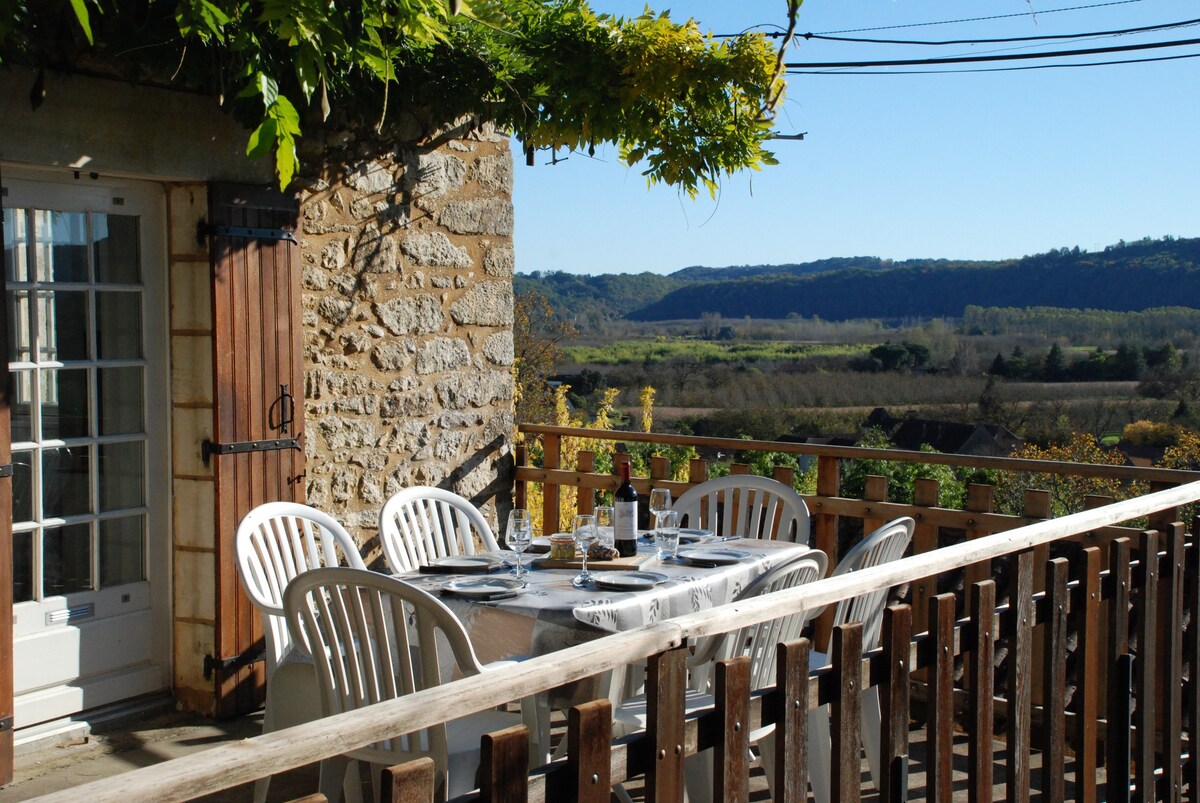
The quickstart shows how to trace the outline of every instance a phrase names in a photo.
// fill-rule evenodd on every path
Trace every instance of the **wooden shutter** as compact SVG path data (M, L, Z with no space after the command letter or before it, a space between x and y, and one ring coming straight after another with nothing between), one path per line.
M261 618L240 587L234 552L234 537L238 523L253 507L269 501L304 501L304 454L300 448L303 425L302 349L299 249L290 234L295 229L298 207L296 200L267 189L212 183L209 193L208 231L212 270L214 382L215 402L213 440L205 449L215 473L217 556L216 654L207 666L215 673L218 716L230 716L252 710L262 703L265 683Z
M13 554L12 531L12 468L9 387L8 305L6 287L8 266L4 264L4 251L5 235L2 216L0 216L0 467L0 513L0 786L9 783L13 777L13 727L14 705L13 664ZM0 175L0 188L4 183Z

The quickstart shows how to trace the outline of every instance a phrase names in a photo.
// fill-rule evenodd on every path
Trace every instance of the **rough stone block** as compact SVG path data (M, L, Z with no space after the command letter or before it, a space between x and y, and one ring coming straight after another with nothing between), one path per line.
M475 234L511 236L513 232L514 216L512 203L508 200L496 199L478 199L453 202L445 205L438 217L438 222L456 234Z
M438 373L470 365L471 361L469 350L465 341L455 338L447 338L439 337L431 340L422 347L417 356L416 363L416 370L418 374Z
M375 312L379 323L394 335L412 334L416 335L433 333L439 331L444 321L445 315L437 299L430 295L424 294L412 297L395 299L376 305Z
M450 312L455 322L461 325L502 326L510 327L513 323L513 297L511 284L504 282L483 282L473 286L451 305Z

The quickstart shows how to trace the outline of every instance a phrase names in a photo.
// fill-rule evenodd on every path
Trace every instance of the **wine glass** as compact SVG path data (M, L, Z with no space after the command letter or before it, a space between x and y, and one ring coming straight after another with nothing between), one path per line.
M613 506L607 505L595 507L595 512L598 535L600 542L609 547L614 546L614 534L615 510Z
M672 501L670 490L665 488L655 488L651 491L649 503L649 510L654 516L656 530L662 526L662 517L664 513L670 510Z
M507 544L516 552L517 565L513 571L519 580L526 573L521 560L522 552L532 544L532 522L529 511L525 509L515 508L510 511L507 527Z
M598 538L595 515L589 514L579 514L574 517L573 537L577 546L582 551L582 572L572 580L572 584L577 587L585 587L592 579L587 567L588 548Z

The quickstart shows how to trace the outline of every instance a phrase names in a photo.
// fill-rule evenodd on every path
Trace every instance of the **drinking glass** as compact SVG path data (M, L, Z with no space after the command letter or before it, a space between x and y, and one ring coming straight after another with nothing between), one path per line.
M651 491L649 503L649 511L654 515L655 519L654 526L656 531L661 525L662 515L670 509L672 503L670 490L665 488L655 488Z
M596 517L591 514L579 514L574 517L573 536L577 546L582 551L582 572L572 580L572 584L577 587L586 586L592 579L587 567L587 551L589 546L597 540Z
M610 547L614 546L614 520L615 510L613 506L596 506L595 512L598 536L599 541L606 546Z
M522 552L532 544L532 522L529 511L525 509L515 508L510 511L507 526L507 544L516 552L517 565L513 571L520 580L526 571L522 564Z
M669 510L662 514L660 524L656 529L654 537L659 559L663 560L676 558L680 535L679 530L679 516L677 511Z

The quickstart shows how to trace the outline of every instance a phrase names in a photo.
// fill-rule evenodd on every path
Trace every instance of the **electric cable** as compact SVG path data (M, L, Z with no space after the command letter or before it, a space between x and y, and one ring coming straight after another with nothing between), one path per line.
M1184 46L1200 44L1200 39L1190 39L1138 44L1037 53L965 56L923 59L908 59L813 63L791 62L784 65L788 72L795 70L862 68L897 66L935 66L943 64L976 63L998 61L1061 58Z
M828 35L850 33L857 33L882 30L891 30L918 27L985 21L1010 18L1034 16L1129 4L1139 2L1143 0L1113 0L1109 2L1088 5L1051 9L1033 12L1025 12L930 22L859 28L839 30L824 32Z
M873 44L904 45L921 45L932 46L990 44L1088 38L1098 38L1110 36L1119 36L1186 27L1200 24L1200 18L1185 21L1117 30L1086 33L980 39L942 40L935 41L925 40L898 40L846 37L840 37L809 33L795 35L808 40L814 39L826 41Z
M1137 59L1124 59L1104 61L1012 66L1008 67L932 70L858 70L852 71L830 70L803 70L789 71L788 75L857 76L969 74L1070 68L1103 66L1160 62L1196 58L1200 58L1200 52L1170 56L1165 56Z

